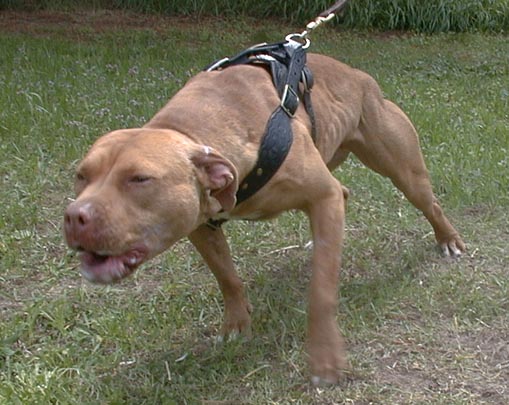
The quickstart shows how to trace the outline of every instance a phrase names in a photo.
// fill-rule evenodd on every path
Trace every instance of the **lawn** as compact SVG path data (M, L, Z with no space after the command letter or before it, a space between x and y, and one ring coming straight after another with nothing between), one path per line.
M327 27L313 35L312 51L325 53L370 73L378 80L385 94L407 112L418 129L437 196L469 248L460 260L442 258L428 224L384 178L370 172L353 157L334 174L352 191L347 214L347 231L341 277L338 323L347 341L352 373L339 387L311 388L303 348L310 252L306 245L310 237L306 218L298 212L287 213L270 222L238 222L225 225L239 272L245 281L253 307L253 340L218 344L215 339L222 318L222 301L216 282L186 240L141 268L132 278L112 287L96 287L81 280L75 255L66 248L61 234L62 213L72 194L73 169L96 137L114 128L141 126L192 76L211 61L263 41L277 41L297 29L274 21L167 19L101 12L74 14L17 14L2 12L0 22L0 403L139 404L288 404L382 403L387 404L505 404L509 395L509 246L509 73L507 36L480 34L443 34L428 36L393 33L347 32Z

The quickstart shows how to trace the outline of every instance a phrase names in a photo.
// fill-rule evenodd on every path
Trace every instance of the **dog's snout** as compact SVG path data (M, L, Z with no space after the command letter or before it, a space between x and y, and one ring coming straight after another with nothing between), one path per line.
M86 203L74 202L69 205L66 210L64 216L64 230L67 241L70 247L75 248L79 248L81 239L90 233L93 221L93 207L91 203Z

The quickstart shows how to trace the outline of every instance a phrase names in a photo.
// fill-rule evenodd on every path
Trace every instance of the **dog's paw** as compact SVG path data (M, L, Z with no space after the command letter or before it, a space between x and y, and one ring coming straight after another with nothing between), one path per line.
M459 258L465 251L466 247L464 243L458 235L456 235L450 239L441 243L440 242L440 247L445 257Z
M221 334L216 337L216 341L218 344L222 344L226 342L233 342L238 340L242 335L241 336L239 332L235 332L235 331L228 334Z
M223 324L221 328L220 334L217 340L220 342L236 340L240 337L245 339L249 339L252 337L251 322L251 318L250 314L252 311L252 306L248 303L240 305L234 305L226 306L225 311L225 315Z
M311 384L315 387L325 387L330 386L337 385L340 379L341 379L341 375L338 375L338 376L332 379L320 377L321 376L312 376L311 379Z
M321 341L309 341L308 346L309 363L311 374L311 383L315 386L331 385L339 383L343 376L350 368L347 361L343 345L343 341L339 333L335 331L327 334L328 336L321 335Z
M342 354L330 353L330 356L319 364L315 362L310 362L312 374L311 379L312 386L329 386L338 384L343 378L345 374L348 374L350 369L345 359Z

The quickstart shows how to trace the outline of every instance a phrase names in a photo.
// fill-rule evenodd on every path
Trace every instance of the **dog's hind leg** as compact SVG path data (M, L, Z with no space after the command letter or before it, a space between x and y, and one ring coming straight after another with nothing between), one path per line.
M202 225L188 236L190 240L201 255L217 280L223 296L225 310L223 323L220 333L220 338L232 338L240 334L245 337L251 338L251 306L247 300L242 282L236 273L227 241L221 228L215 229L211 229L206 225Z
M395 186L400 189L411 203L416 207L421 210L434 229L436 239L445 254L449 256L458 256L465 250L465 246L459 234L446 217L433 192L429 176L420 148L417 132L408 118L396 105L389 101L383 99L366 102L364 114L356 134L345 146L349 150L355 154L366 166L381 174L390 178Z

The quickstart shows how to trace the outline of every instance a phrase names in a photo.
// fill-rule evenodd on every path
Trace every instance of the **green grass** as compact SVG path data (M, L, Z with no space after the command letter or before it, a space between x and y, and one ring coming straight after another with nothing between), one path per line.
M386 95L404 108L417 126L437 194L469 246L467 254L458 262L441 258L427 224L389 183L351 159L335 174L352 192L348 213L338 321L346 339L354 375L338 388L310 389L303 346L305 330L306 291L309 274L308 226L303 215L290 212L271 222L226 224L236 263L254 305L252 341L218 345L214 339L221 321L221 297L214 280L186 240L147 264L131 279L112 287L93 287L81 281L75 256L66 249L61 234L62 212L72 194L73 168L95 138L110 129L142 125L187 79L211 61L262 40L278 41L292 28L242 19L229 22L207 21L196 26L165 20L161 33L149 28L95 32L88 26L68 31L48 22L38 35L1 32L0 41L0 316L0 403L15 404L38 403L114 404L119 403L250 403L254 404L411 403L454 404L505 403L509 374L507 344L509 333L508 233L509 183L509 75L507 63L509 44L505 36L462 34L392 36L322 30L313 37L312 49L335 57L372 74L379 81Z
M344 17L344 22L347 26L359 28L372 28L386 30L408 30L431 33L452 31L456 32L475 31L507 31L509 27L509 0L430 0L426 1L414 0L351 0L350 7Z

